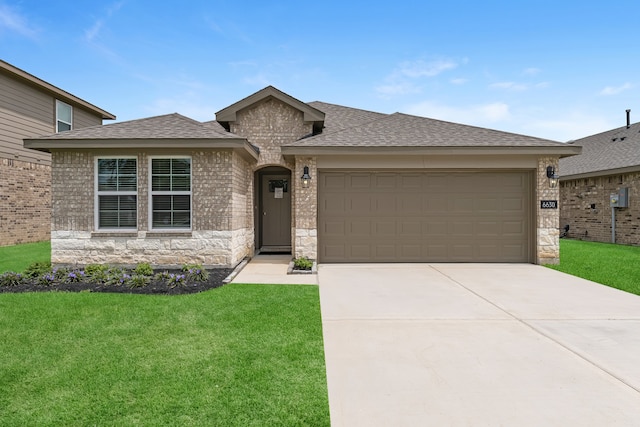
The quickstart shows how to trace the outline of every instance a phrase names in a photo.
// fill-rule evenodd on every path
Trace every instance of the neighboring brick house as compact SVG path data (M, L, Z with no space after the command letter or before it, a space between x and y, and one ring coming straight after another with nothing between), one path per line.
M560 160L561 226L570 225L568 237L603 242L613 242L634 245L640 245L640 123L630 124L628 119L628 125L574 141L584 148L581 155ZM628 188L628 207L611 207L611 194L619 192L622 188ZM615 208L615 236L612 235L612 212Z
M559 256L558 209L541 209L541 200L558 200L558 188L551 188L546 167L557 167L559 158L580 153L580 147L542 139L396 113L389 115L319 102L304 103L270 86L216 113L216 120L203 123L175 114L82 129L24 141L26 146L52 153L53 201L52 262L59 264L105 262L113 264L132 264L144 261L160 266L197 262L210 266L232 266L258 252L288 252L325 262L504 262L555 263Z
M51 208L50 188L51 182L51 160L49 154L29 149L23 147L23 139L51 133L101 124L103 119L116 119L113 115L78 98L26 72L0 60L0 246L47 240L50 238Z

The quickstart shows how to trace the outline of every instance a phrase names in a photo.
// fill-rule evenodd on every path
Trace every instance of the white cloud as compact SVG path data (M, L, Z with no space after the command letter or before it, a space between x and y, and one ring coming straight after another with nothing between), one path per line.
M488 126L489 124L509 120L511 116L509 105L501 102L473 105L466 107L453 107L444 105L429 101L425 101L418 104L411 105L404 109L405 113L460 123L464 123L479 126Z
M513 82L507 81L509 82L501 82L490 84L489 87L493 89L502 89L514 91L523 91L528 89L528 85L526 84L519 83Z
M535 75L539 74L542 70L538 68L532 67L528 68L526 68L523 72L524 75Z
M616 87L610 86L605 87L600 93L602 95L608 96L609 95L615 95L632 88L634 86L628 82L624 84Z
M424 78L432 78L448 70L454 69L458 67L458 62L448 59L439 59L431 61L418 60L414 61L406 61L402 62L385 78L383 83L375 87L376 92L382 96L387 98L391 96L420 93L422 89L419 81Z
M456 85L462 85L468 82L470 80L463 78L452 78L454 79L450 79L450 83Z
M458 64L456 62L449 60L437 60L429 62L420 60L416 61L407 61L400 64L397 71L401 74L410 78L433 77L447 70L456 68Z
M23 16L13 9L6 5L0 5L0 29L6 29L10 31L15 32L25 37L35 39L38 33L37 29L33 27L27 22L27 18Z
M91 27L85 30L84 35L86 42L93 43L97 39L105 24L105 21L110 18L121 9L125 2L124 1L120 1L110 5L106 7L105 17L98 18Z

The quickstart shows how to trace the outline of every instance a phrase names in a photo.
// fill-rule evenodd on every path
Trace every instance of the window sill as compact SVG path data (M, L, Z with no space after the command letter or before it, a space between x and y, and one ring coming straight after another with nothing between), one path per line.
M146 232L146 237L149 238L175 237L192 237L192 230L186 230L182 231L178 230L164 231L155 230L151 230Z
M136 231L126 230L128 231L94 231L91 233L91 237L138 237L138 232Z

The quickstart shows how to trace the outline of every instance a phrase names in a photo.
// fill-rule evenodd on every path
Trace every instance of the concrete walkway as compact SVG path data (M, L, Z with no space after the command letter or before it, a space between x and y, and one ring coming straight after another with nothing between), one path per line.
M534 265L462 264L367 264L363 265L319 265L319 277L327 375L332 426L640 426L640 297Z
M251 259L248 263L230 283L238 283L279 284L309 284L318 285L317 274L287 274L288 265L292 258L291 254L267 254L265 255L258 255Z

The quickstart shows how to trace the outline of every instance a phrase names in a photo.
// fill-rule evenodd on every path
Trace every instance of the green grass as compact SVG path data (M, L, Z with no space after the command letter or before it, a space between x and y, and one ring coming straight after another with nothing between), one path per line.
M49 262L51 259L51 248L50 241L44 241L46 242L31 243L9 246L0 247L0 274L7 271L21 272L25 269L32 263L37 261L42 262Z
M548 266L554 269L632 293L640 295L640 269L637 265L640 261L640 247L562 239L560 243L560 264Z
M318 288L313 286L228 285L204 293L174 297L89 293L33 293L0 295L0 425L5 426L82 426L89 425L112 426L128 425L137 426L328 426L329 417Z

